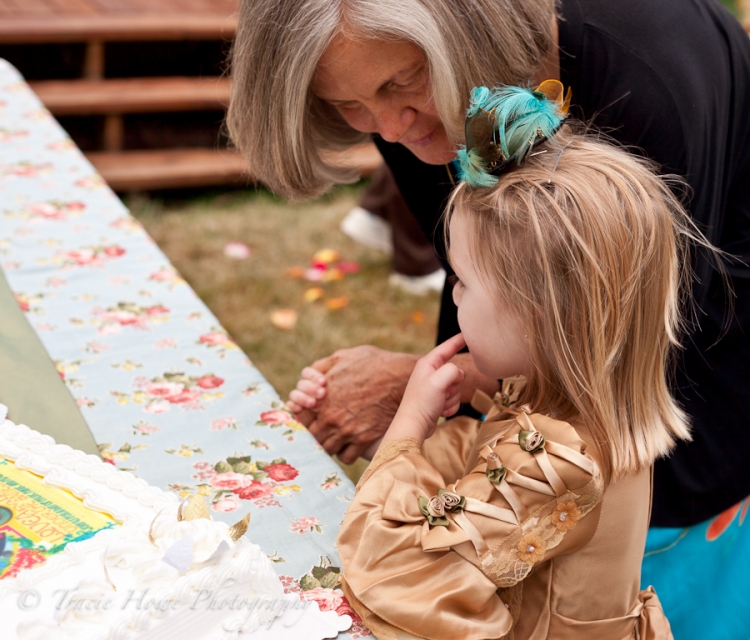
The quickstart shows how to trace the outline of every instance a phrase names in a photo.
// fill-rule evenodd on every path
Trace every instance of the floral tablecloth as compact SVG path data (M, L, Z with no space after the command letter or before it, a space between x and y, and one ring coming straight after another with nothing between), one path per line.
M320 603L321 609L352 613L340 589L334 540L354 487L308 433L283 408L278 396L100 177L10 64L0 61L0 264L19 303L81 410L104 459L182 497L197 493L209 501L215 517L233 523L249 511L253 515L248 535L271 557L286 587ZM350 633L351 638L370 634L357 622Z

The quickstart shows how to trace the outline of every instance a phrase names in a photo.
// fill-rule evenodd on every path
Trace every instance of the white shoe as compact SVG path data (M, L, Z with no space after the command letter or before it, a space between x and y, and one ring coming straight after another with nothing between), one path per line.
M389 284L399 288L408 293L415 295L422 296L431 291L442 292L444 287L446 276L446 272L441 268L430 274L423 276L408 276L398 273L392 273L389 277Z
M350 210L340 224L341 231L357 242L370 248L382 251L389 255L393 255L393 246L391 226L388 222L361 207L357 206Z

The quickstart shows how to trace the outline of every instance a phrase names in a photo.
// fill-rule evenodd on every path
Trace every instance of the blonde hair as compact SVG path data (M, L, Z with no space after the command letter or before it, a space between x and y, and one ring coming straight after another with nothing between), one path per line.
M370 134L362 134L349 127L334 108L312 95L310 87L319 59L337 34L342 32L366 39L412 42L425 53L430 75L430 84L437 111L450 136L458 142L463 140L463 120L472 86L527 83L554 44L552 29L555 0L242 0L238 26L229 62L234 85L226 122L233 145L244 154L250 173L280 195L291 198L314 197L328 190L333 184L356 181L357 172L332 165L326 158L326 152L344 149L368 140Z
M534 371L518 404L529 403L533 411L547 412L562 419L581 418L600 448L606 472L614 477L650 465L656 458L667 454L677 439L690 439L687 417L671 396L667 382L671 350L678 345L683 325L682 305L689 300L688 242L692 239L708 247L673 194L668 180L658 176L650 162L608 144L570 133L567 127L552 142L541 146L523 165L502 176L494 188L472 188L463 182L453 193L447 214L446 235L450 216L461 216L473 231L470 249L478 269L501 300L519 315L528 336Z

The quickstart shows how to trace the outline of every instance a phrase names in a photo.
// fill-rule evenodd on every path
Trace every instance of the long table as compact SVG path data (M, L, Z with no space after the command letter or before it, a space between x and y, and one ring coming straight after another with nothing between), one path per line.
M275 392L76 147L11 65L0 59L0 266L19 307L3 311L25 316L28 347L19 349L18 335L0 328L0 379L13 379L19 356L41 347L52 362L40 361L30 383L10 392L0 382L0 401L9 406L11 420L23 422L23 412L47 405L46 424L28 424L41 431L53 430L58 442L81 433L74 420L80 411L102 458L182 497L198 493L210 503L214 517L232 523L248 512L253 516L248 534L272 559L286 587L320 603L321 608L352 613L340 589L335 536L355 487L303 427L292 419ZM356 623L345 637L371 635L361 624ZM54 366L57 376L42 375L47 366Z

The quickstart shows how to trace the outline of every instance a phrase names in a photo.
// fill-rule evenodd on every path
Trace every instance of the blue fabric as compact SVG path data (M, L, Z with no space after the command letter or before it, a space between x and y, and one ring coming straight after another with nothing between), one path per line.
M710 520L688 528L653 528L649 531L642 570L642 589L653 584L671 625L675 640L747 640L750 636L750 523L746 521L750 497Z

